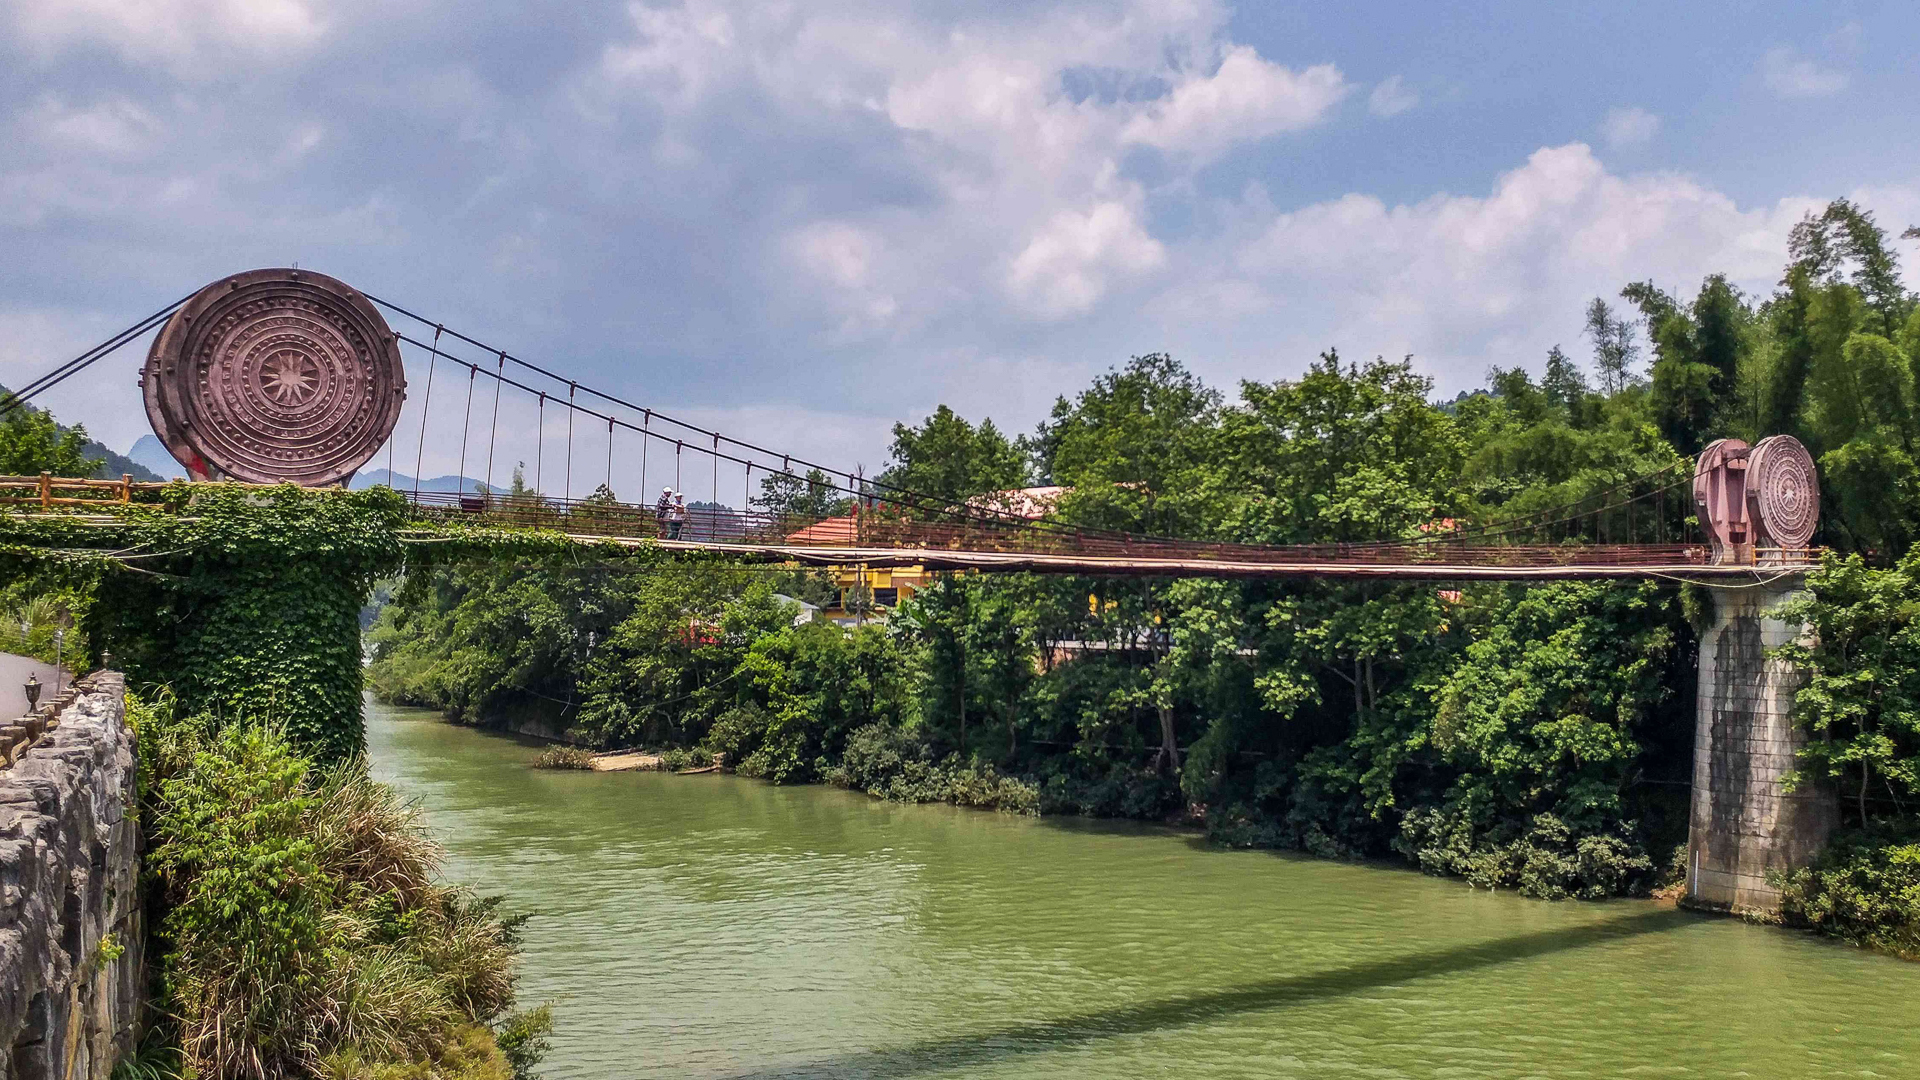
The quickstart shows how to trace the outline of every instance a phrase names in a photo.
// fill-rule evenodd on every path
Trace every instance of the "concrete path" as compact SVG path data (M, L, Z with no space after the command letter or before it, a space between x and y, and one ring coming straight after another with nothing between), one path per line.
M57 674L53 665L31 658L0 652L0 720L8 720L23 715L28 709L23 687L29 675L35 675L43 686L40 701L47 702L57 695L56 676L60 687L66 686L71 680L71 673Z

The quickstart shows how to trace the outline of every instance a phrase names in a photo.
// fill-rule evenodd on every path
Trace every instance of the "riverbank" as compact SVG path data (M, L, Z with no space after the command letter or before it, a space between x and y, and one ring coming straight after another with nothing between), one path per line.
M1192 833L1129 822L971 813L950 806L893 804L821 785L781 786L726 775L691 781L656 772L550 772L527 768L541 747L443 723L435 713L370 706L368 736L374 774L416 801L448 851L447 873L537 915L524 929L523 998L556 1002L556 1042L542 1073L550 1080L611 1077L967 1077L972 1080L1148 1075L1194 1080L1244 1077L1613 1076L1685 1062L1700 1075L1900 1075L1920 1064L1920 968L1790 931L1676 911L1651 901L1547 905L1401 869L1210 846Z

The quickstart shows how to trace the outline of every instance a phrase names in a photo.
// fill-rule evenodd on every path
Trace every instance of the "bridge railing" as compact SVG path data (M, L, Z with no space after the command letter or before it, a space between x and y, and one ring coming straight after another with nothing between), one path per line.
M795 550L846 549L852 562L860 552L965 552L1073 556L1110 560L1166 560L1278 565L1455 565L1522 568L1579 566L1668 568L1711 565L1712 549L1704 544L1477 543L1443 538L1395 542L1267 546L1156 538L1086 531L994 514L938 521L908 517L882 506L824 518L710 506L687 507L678 528L652 506L596 499L419 492L406 494L424 520L552 529L574 535L656 540L708 547L718 545ZM1800 566L1816 560L1817 548L1756 550L1756 566Z
M167 487L167 483L135 482L129 474L118 480L56 477L47 472L35 476L0 475L0 504L36 504L45 510L57 506L89 505L104 502L130 503L138 493L154 491Z

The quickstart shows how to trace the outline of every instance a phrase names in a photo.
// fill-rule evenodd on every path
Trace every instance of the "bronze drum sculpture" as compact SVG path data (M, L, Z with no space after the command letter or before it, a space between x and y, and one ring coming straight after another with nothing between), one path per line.
M1793 436L1775 435L1763 439L1754 446L1750 456L1746 489L1752 516L1759 524L1762 537L1774 547L1790 549L1806 548L1812 540L1819 515L1819 492L1814 462L1805 447Z
M152 346L141 379L146 409L155 434L193 478L324 486L348 481L391 436L404 401L405 381L397 340L379 311L363 296L335 278L305 270L274 268L236 274L205 287L170 317Z
M1722 439L1708 446L1697 460L1694 477L1696 517L1713 541L1714 563L1752 563L1764 552L1763 561L1773 561L1809 547L1819 517L1819 493L1815 465L1807 449L1793 436L1777 435L1765 438L1751 447L1741 439Z

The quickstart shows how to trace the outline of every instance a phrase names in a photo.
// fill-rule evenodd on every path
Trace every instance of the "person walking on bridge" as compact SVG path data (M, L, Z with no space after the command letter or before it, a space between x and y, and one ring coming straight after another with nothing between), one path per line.
M684 494L676 492L673 497L673 502L668 514L668 539L673 540L679 540L688 517L688 510L684 501Z
M654 507L658 535L666 535L668 528L668 521L672 505L673 489L669 487L663 487L662 492Z

